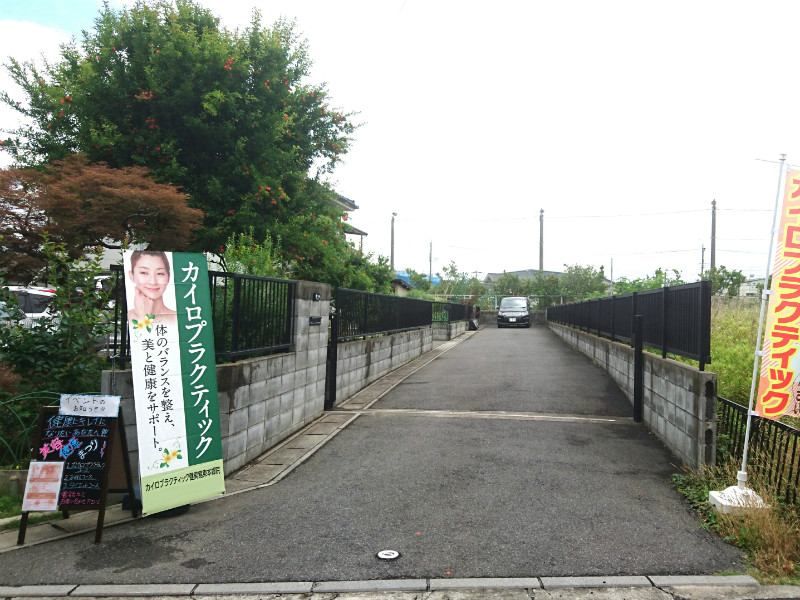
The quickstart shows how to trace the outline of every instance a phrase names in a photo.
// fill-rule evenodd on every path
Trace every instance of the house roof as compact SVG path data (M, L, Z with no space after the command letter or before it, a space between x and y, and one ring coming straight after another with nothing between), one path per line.
M337 195L336 201L346 210L357 210L359 207L351 200L341 195Z
M342 228L345 234L349 234L363 236L368 236L367 232L365 232L347 223L343 223L343 227Z
M397 285L404 288L408 290L410 290L414 288L414 286L412 285L407 281L403 279L398 277L398 278L393 279L391 283Z

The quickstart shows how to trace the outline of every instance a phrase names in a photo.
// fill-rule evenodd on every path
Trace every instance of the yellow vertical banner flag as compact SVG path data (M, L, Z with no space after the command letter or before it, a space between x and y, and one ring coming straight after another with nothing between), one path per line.
M785 415L800 416L800 170L791 169L787 173L775 252L765 331L762 347L762 359L755 412L760 416L776 420Z

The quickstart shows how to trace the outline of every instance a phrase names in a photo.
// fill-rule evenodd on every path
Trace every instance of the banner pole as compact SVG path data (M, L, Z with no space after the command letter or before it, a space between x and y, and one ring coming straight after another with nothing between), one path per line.
M767 259L758 330L748 410L743 450L742 468L737 475L738 486L745 489L747 478L746 465L748 454L753 408L758 377L759 359L764 355L761 349L764 324L764 317L768 298L770 293L768 284L771 271L776 223L780 200L784 166L786 154L781 154L777 189L773 214L773 222Z
M773 255L774 240L777 226L776 222L780 201L784 167L787 154L781 154L777 189L773 215L773 222L771 231L761 303L760 314L755 353L743 448L743 455L741 469L737 474L737 486L732 486L722 491L709 491L709 501L719 512L726 513L736 512L749 508L759 508L765 506L761 498L746 486L747 478L747 462L754 401L758 379L760 359L763 355L762 346L762 339L767 302L770 294L769 285Z

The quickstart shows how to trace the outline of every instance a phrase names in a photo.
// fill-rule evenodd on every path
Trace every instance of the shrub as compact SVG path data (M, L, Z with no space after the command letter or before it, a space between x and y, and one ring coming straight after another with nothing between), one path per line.
M18 378L15 385L18 392L51 390L62 393L99 392L100 375L105 362L95 351L99 341L109 333L111 326L108 304L108 294L96 286L95 277L100 273L99 254L79 262L70 258L63 247L46 241L45 247L48 269L48 283L56 292L51 309L53 317L40 319L28 330L12 317L11 322L0 329L0 360L11 373ZM0 298L15 312L16 300L5 287L0 294Z

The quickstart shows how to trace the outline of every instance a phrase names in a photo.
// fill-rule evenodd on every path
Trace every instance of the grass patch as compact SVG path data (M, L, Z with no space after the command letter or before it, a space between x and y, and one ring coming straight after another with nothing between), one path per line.
M12 498L11 496L0 494L0 518L7 518L13 516L19 515L21 512L22 498Z
M718 374L719 395L746 406L749 401L761 305L758 301L739 299L715 299L712 304L711 319L711 333L712 371Z
M14 530L19 528L19 526L22 510L22 497L12 497L4 494L0 494L0 519L8 519L14 517L20 517L0 523L0 531ZM62 518L62 512L29 512L28 526Z
M29 513L28 527L38 524L61 519L64 516L59 512L44 512L40 513ZM18 530L20 525L21 516L19 517L0 524L0 531Z
M783 504L775 489L759 480L756 469L748 473L748 486L761 496L770 508L751 511L741 515L723 515L718 513L708 500L708 491L724 489L735 483L740 464L733 459L721 460L715 469L687 470L673 476L673 483L700 515L703 528L718 534L726 541L743 550L750 566L750 574L764 584L800 585L800 507Z
M711 307L711 347L712 363L705 368L718 375L718 395L744 406L749 403L761 305L760 299L742 298L727 298L713 297ZM784 415L780 421L800 430L800 419ZM698 367L698 361L670 354L669 358Z

